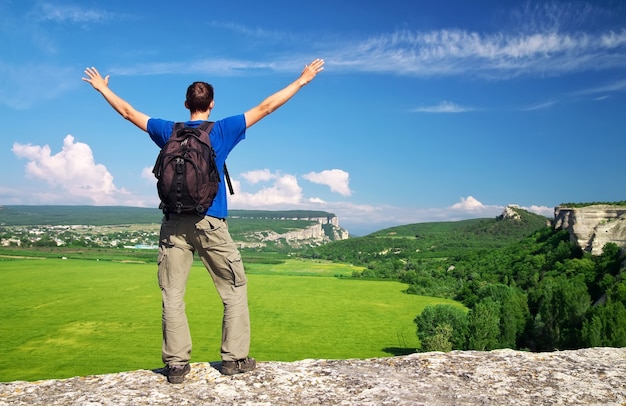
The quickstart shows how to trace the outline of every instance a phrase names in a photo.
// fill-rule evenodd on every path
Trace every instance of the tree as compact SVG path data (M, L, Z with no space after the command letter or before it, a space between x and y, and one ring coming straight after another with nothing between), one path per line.
M417 325L417 334L422 344L421 351L431 351L436 350L440 351L444 348L448 348L448 343L451 349L467 349L466 341L468 320L466 312L460 307L450 305L440 304L441 305L428 306L414 320ZM425 348L424 342L427 346L436 344L437 348Z
M534 300L537 305L537 313L535 317L535 341L538 350L547 350L580 348L581 344L580 330L587 311L591 304L591 299L584 282L581 277L569 279L563 274L555 277L547 276L533 292Z
M626 347L626 282L623 278L624 273L615 277L607 274L603 277L607 284L605 293L604 302L601 301L589 310L586 319L583 324L582 331L583 343L587 346L594 347L599 346Z
M48 236L45 236L40 239L34 242L33 245L35 247L57 247L57 242Z
M497 335L497 343L491 348L517 348L517 342L524 333L527 324L530 318L530 313L528 307L527 298L523 291L516 287L503 284L491 284L482 287L478 293L479 302L490 298L497 306L497 311L499 314L499 331ZM470 316L470 328L472 323Z
M614 302L610 301L605 304L597 307L592 310L589 317L584 323L582 329L582 335L584 344L590 347L608 346L613 347L626 347L626 307L620 302Z
M452 345L451 341L453 329L449 324L445 323L436 326L433 335L424 338L424 339L421 343L421 350L424 352L435 351L448 352L452 350Z
M489 297L480 301L470 312L468 317L469 321L469 349L484 351L498 348L498 344L500 335L500 304Z

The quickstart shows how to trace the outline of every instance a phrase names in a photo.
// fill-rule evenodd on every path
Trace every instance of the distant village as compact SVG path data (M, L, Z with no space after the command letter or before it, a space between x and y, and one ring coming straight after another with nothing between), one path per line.
M129 248L138 249L154 249L158 248L159 229L158 225L126 226L53 225L31 226L0 226L0 245L6 247L58 247L62 246L73 247Z

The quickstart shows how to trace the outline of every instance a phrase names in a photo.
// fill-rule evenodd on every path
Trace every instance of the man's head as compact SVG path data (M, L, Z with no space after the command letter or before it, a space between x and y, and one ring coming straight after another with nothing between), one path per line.
M185 105L190 111L191 113L208 111L212 106L214 95L214 91L213 86L205 82L194 82L187 89Z

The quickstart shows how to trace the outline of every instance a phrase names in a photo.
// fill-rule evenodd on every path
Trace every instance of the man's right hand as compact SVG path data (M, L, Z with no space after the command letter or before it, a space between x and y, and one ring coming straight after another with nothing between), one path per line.
M91 84L97 91L102 92L103 89L108 87L109 75L104 78L101 76L95 67L86 68L84 72L88 78L83 77L82 80Z
M147 124L150 117L136 110L127 102L118 96L108 87L109 75L103 78L99 73L95 67L85 68L85 73L87 77L83 77L82 80L92 85L94 89L100 92L105 99L111 106L116 111L125 119L131 122L142 130L147 132Z
M303 86L307 84L320 72L324 69L323 64L324 66L324 59L316 59L308 65L306 65L300 76L300 84Z

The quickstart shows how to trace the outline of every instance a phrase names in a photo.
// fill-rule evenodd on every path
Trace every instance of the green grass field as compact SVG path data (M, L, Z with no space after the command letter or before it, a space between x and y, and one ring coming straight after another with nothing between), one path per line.
M0 356L4 363L0 373L0 381L33 380L79 376L161 367L160 291L157 284L155 264L128 263L89 260L33 259L2 259L0 263L0 282L6 292L0 297ZM309 358L333 359L382 357L410 352L419 345L413 320L426 305L438 303L455 303L447 300L403 294L406 285L396 282L366 281L335 277L350 275L355 268L348 265L324 262L289 260L281 264L247 264L252 332L251 355L262 361L290 361ZM210 278L202 266L196 263L189 278L186 303L194 344L192 362L219 361L222 308Z

